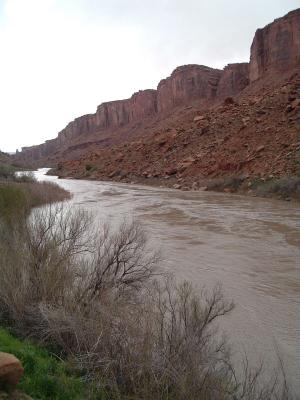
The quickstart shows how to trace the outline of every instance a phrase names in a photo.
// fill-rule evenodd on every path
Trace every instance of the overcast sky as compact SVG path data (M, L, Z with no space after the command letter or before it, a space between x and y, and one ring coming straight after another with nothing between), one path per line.
M300 0L0 0L0 150L5 151L14 151L22 146L37 144L54 137L70 121L83 114L95 112L97 105L104 101L126 98L139 89L156 88L159 80L169 75L176 66L192 63L202 64L220 68L231 62L249 61L250 46L256 29L263 26L293 9L300 7Z

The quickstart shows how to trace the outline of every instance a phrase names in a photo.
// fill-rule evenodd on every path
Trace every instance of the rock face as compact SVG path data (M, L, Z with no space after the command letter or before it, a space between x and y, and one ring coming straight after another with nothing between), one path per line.
M0 352L0 382L5 385L7 385L12 389L14 389L17 384L22 376L24 371L20 361L14 356L12 354Z
M289 13L285 16L276 20L262 29L257 30L251 47L250 68L250 81L252 82L271 72L283 72L296 67L300 65L300 9L298 9Z
M213 69L205 66L195 65L184 65L174 70L171 76L161 81L158 86L157 91L158 112L161 113L171 111L178 106L187 105L196 100L200 100L203 102L210 103L216 98L217 88L222 72L221 70Z
M22 161L51 160L60 160L62 150L70 158L81 151L88 151L94 147L105 147L123 141L140 134L135 128L142 129L146 122L150 121L154 130L156 121L161 121L181 107L194 106L205 109L220 103L225 99L239 94L254 81L265 76L269 76L276 72L285 72L300 66L300 8L275 21L264 28L257 30L251 48L251 54L250 63L229 64L223 70L215 69L200 65L187 65L176 68L169 77L160 81L156 90L145 90L137 92L129 99L107 102L98 106L96 113L82 116L69 123L58 135L57 139L49 140L41 145L23 148L17 159Z
M96 119L95 114L89 114L77 118L73 121L68 124L58 135L59 143L63 144L67 141L72 138L74 138L82 134L89 134L95 132L96 128Z
M54 154L64 147L74 147L74 141L80 141L85 138L93 136L99 138L115 129L126 127L136 123L152 117L160 118L177 108L195 103L206 107L211 105L227 96L231 96L242 90L248 83L248 64L233 64L226 67L224 71L198 65L188 65L180 67L174 70L171 76L161 81L158 86L157 90L146 90L137 92L129 99L107 102L98 106L96 113L82 116L69 123L58 135L56 139L49 140L39 146L23 147L21 155L30 160L39 160Z
M234 96L243 90L249 83L249 63L237 63L235 64L230 64L225 67L222 73L221 78L218 85L217 96L218 98L222 99L226 97Z
M97 128L103 128L120 127L135 121L141 120L147 117L155 115L157 112L157 98L155 90L144 90L136 93L129 99L109 102L101 104L97 109L96 116L95 115Z
M16 156L18 157L22 156L22 154L26 156L26 159L31 160L37 160L42 159L46 157L50 154L54 154L59 148L59 138L55 138L57 139L47 140L46 142L39 145L27 147L22 147L22 151Z

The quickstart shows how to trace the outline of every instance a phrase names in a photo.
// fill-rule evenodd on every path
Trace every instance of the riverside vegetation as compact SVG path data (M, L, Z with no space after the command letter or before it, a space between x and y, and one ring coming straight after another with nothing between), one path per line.
M233 310L234 304L223 297L221 286L217 286L210 292L198 290L189 282L177 282L159 270L159 256L149 248L146 234L140 226L133 222L123 222L116 230L106 225L98 226L93 223L92 216L81 210L72 210L60 204L52 204L38 208L31 207L62 199L68 195L57 187L35 182L30 177L16 178L14 174L0 184L0 323L4 329L0 330L0 348L14 353L24 362L25 372L20 388L36 399L144 399L257 400L290 399L284 373L270 373L268 380L263 373L263 366L252 368L245 357L242 368L235 369L228 342L218 333L217 322ZM31 345L23 338L29 338L40 345ZM42 350L39 346L44 346L49 350ZM8 331L20 340L15 339Z

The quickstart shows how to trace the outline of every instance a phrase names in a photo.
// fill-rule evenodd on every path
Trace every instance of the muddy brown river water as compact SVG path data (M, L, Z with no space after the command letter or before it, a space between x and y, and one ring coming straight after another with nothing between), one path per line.
M109 219L114 225L125 218L134 218L142 223L154 245L161 248L163 258L162 267L174 273L176 277L189 280L200 287L205 286L209 289L221 281L226 296L234 301L236 306L232 314L222 320L221 327L227 334L237 357L246 352L252 362L263 359L267 367L276 366L278 353L284 364L288 381L297 398L300 394L300 205L295 203L207 192L184 192L168 189L116 183L78 180L59 180L55 177L45 176L45 170L39 170L36 174L39 179L55 181L73 194L71 204L92 211L99 221Z

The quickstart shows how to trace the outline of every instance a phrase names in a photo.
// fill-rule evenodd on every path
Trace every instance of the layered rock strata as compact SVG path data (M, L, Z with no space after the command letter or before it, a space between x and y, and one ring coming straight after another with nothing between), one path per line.
M269 73L282 72L292 69L300 65L300 8L289 13L284 17L277 19L272 23L266 26L265 28L257 30L251 47L250 68L250 81L252 82L264 76Z

